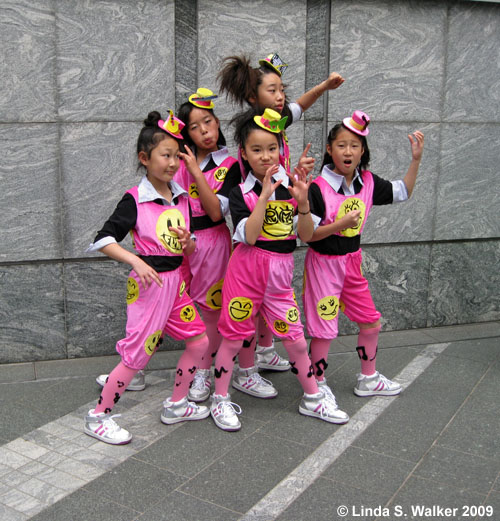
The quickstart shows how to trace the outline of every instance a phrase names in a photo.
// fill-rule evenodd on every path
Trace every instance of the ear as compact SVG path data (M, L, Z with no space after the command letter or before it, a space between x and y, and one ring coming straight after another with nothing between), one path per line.
M330 143L327 143L326 148L327 153L331 156L332 154L332 148Z
M248 98L248 102L253 106L255 107L257 103L257 101L256 97L252 96Z
M244 148L242 146L241 150L241 154L242 158L246 161L248 161L246 153Z
M147 165L149 159L147 153L144 151L140 151L138 155L139 162L144 166L148 166Z

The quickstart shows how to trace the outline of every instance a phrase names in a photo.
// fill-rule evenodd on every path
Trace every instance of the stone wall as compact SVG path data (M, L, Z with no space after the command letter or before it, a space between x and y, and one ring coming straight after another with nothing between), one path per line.
M410 201L402 205L374 208L364 232L364 271L371 283L375 302L382 313L384 331L497 320L500 316L499 276L500 184L498 173L500 130L500 4L493 2L346 0L176 0L0 0L0 38L2 45L0 116L1 150L0 180L3 222L0 232L0 363L70 358L114 353L114 343L124 334L126 268L99 255L86 255L84 251L125 190L138 181L134 151L139 126L149 110L175 108L200 85L216 89L215 79L223 56L246 53L255 61L271 52L278 52L290 65L284 76L292 100L336 70L347 79L344 85L318 101L289 132L293 159L308 141L319 163L322 157L326 132L334 123L359 108L371 115L371 170L388 180L403 177L411 156L407 134L418 127L426 133L426 146L417 186ZM230 139L227 123L236 109L220 98L215 109ZM296 253L296 292L300 295L305 248ZM341 334L354 332L354 327L341 317ZM178 349L180 344L165 342L161 349Z

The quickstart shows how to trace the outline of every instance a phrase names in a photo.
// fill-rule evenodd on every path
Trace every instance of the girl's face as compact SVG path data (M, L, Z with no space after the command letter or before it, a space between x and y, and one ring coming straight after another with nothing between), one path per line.
M264 177L266 172L271 165L279 164L279 145L277 135L262 129L253 129L249 135L242 151L242 155L243 159L247 160L255 177L261 181Z
M349 178L353 176L355 170L359 164L364 151L361 140L357 135L346 129L340 129L333 141L327 144L327 151L333 159L334 167L334 171L339 174Z
M280 113L282 112L285 102L285 94L283 84L280 76L275 73L271 72L262 75L262 81L257 90L257 105L262 108L270 108Z
M190 112L188 124L188 133L198 150L204 150L210 152L216 151L218 149L217 142L219 138L219 120L210 112L206 110L198 108L193 108Z
M155 188L160 187L161 189L164 185L172 180L179 167L179 146L177 141L173 138L169 136L165 136L151 152L149 158L145 152L139 152L139 161L146 167L148 178Z

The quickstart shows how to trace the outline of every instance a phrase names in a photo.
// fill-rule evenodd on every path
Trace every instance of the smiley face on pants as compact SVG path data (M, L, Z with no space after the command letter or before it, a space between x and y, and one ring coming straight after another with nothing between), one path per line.
M251 299L244 297L235 297L229 302L228 309L230 317L233 321L241 322L248 319L251 315L253 307L253 303Z

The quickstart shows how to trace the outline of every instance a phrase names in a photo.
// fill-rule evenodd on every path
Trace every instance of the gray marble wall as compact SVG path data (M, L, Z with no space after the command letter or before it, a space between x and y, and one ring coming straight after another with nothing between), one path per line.
M141 122L149 110L176 107L200 85L216 89L216 76L223 56L247 53L254 61L276 50L290 65L285 77L292 100L336 70L347 79L343 86L320 99L290 131L292 155L297 158L306 143L311 141L314 155L320 163L327 131L335 122L361 108L372 116L370 140L373 172L392 180L403 176L411 155L406 134L417 127L426 133L426 147L417 186L409 203L374 209L364 233L364 267L386 330L500 320L499 283L500 179L498 172L500 129L500 3L413 0L175 0L0 0L0 39L4 53L0 65L0 123L1 149L0 180L3 222L0 232L0 363L69 358L113 353L115 341L124 334L126 266L83 252L124 191L138 180L134 148ZM216 111L225 129L236 108L219 98ZM296 254L296 293L300 294L304 248ZM342 316L341 333L353 333L354 327ZM177 349L179 344L166 342L162 349Z

